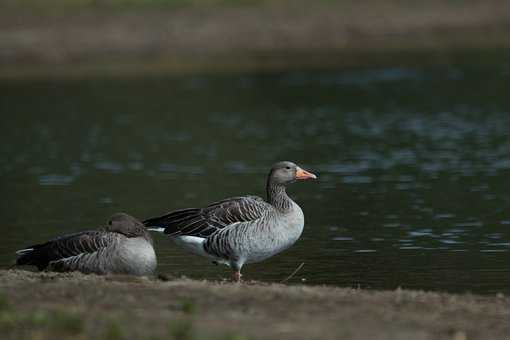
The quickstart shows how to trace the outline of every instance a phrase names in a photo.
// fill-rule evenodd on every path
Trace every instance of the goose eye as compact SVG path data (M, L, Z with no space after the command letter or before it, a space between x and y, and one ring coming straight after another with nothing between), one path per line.
M286 166L286 169L289 170L291 169L290 166Z

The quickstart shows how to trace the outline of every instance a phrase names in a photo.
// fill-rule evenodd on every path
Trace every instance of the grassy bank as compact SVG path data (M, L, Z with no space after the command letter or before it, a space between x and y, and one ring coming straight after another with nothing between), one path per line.
M454 295L403 290L391 291L370 291L328 287L292 286L258 283L237 284L179 279L166 281L124 277L98 277L93 275L37 273L21 271L0 271L0 329L4 339L36 338L41 339L65 338L82 339L237 339L434 339L507 339L510 334L510 298L502 296L486 297L471 295Z
M394 55L427 53L429 59L449 59L461 50L510 49L510 2L501 0L479 1L379 1L373 0L358 2L345 0L312 2L298 1L172 1L164 4L159 1L84 1L73 3L58 1L43 2L35 1L24 2L11 0L0 4L0 76L71 74L175 73L205 71L246 71L343 67L378 62L395 62Z

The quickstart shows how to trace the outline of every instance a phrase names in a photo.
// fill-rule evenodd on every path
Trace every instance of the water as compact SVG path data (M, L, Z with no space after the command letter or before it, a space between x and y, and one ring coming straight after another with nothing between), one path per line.
M236 194L264 194L265 177L270 165L277 160L293 160L319 175L319 181L293 184L288 191L306 213L305 231L299 242L286 252L260 264L245 266L245 278L276 282L284 279L303 262L305 266L289 281L377 289L410 288L453 292L510 293L510 101L508 97L510 63L501 62L488 65L468 64L455 66L361 69L327 72L136 78L2 81L0 85L0 111L3 129L0 136L1 216L0 262L4 267L13 263L15 249L64 233L100 226L113 212L125 211L143 219L175 209L206 204ZM198 278L218 279L229 276L228 268L218 267L178 249L167 238L155 236L161 272Z

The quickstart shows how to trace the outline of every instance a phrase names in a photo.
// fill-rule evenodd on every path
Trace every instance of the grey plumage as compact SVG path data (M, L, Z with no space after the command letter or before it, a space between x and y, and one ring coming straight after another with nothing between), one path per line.
M194 208L178 210L162 216L145 220L144 224L152 230L162 231L171 236L180 244L194 253L212 258L216 262L224 263L232 267L236 273L236 279L240 278L240 270L245 263L259 262L288 248L297 241L302 232L304 224L304 217L301 209L286 193L285 189L286 185L300 179L316 178L316 176L303 170L291 162L279 162L274 165L269 174L266 188L267 192L267 202L256 196L247 196L230 198L212 204L204 208Z
M151 226L165 227L164 233L173 236L185 235L190 236L206 237L234 223L252 221L261 217L270 206L262 198L255 196L246 196L242 197L235 197L216 202L204 208L194 208L178 210L162 216L145 220L144 225Z
M112 216L105 227L99 230L91 230L58 237L42 244L37 244L18 251L17 265L34 265L40 270L48 269L54 271L80 271L85 273L112 274L152 275L156 267L156 258L152 244L152 240L142 223L133 217L123 213L119 213Z

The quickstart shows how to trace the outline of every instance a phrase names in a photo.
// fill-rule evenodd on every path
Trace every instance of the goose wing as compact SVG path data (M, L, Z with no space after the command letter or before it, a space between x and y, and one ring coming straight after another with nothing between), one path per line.
M17 251L18 256L16 265L35 265L41 270L47 267L50 262L58 261L64 259L84 254L92 254L108 246L118 238L119 234L110 232L98 231L85 231L63 236L62 236L41 244L33 245L22 250Z
M164 228L164 233L174 236L193 236L206 237L223 228L241 222L247 222L256 220L260 218L270 210L271 206L261 198L257 196L244 196L242 197L235 197L216 202L204 208L191 208L174 211L159 217L152 218L143 222L148 227Z

